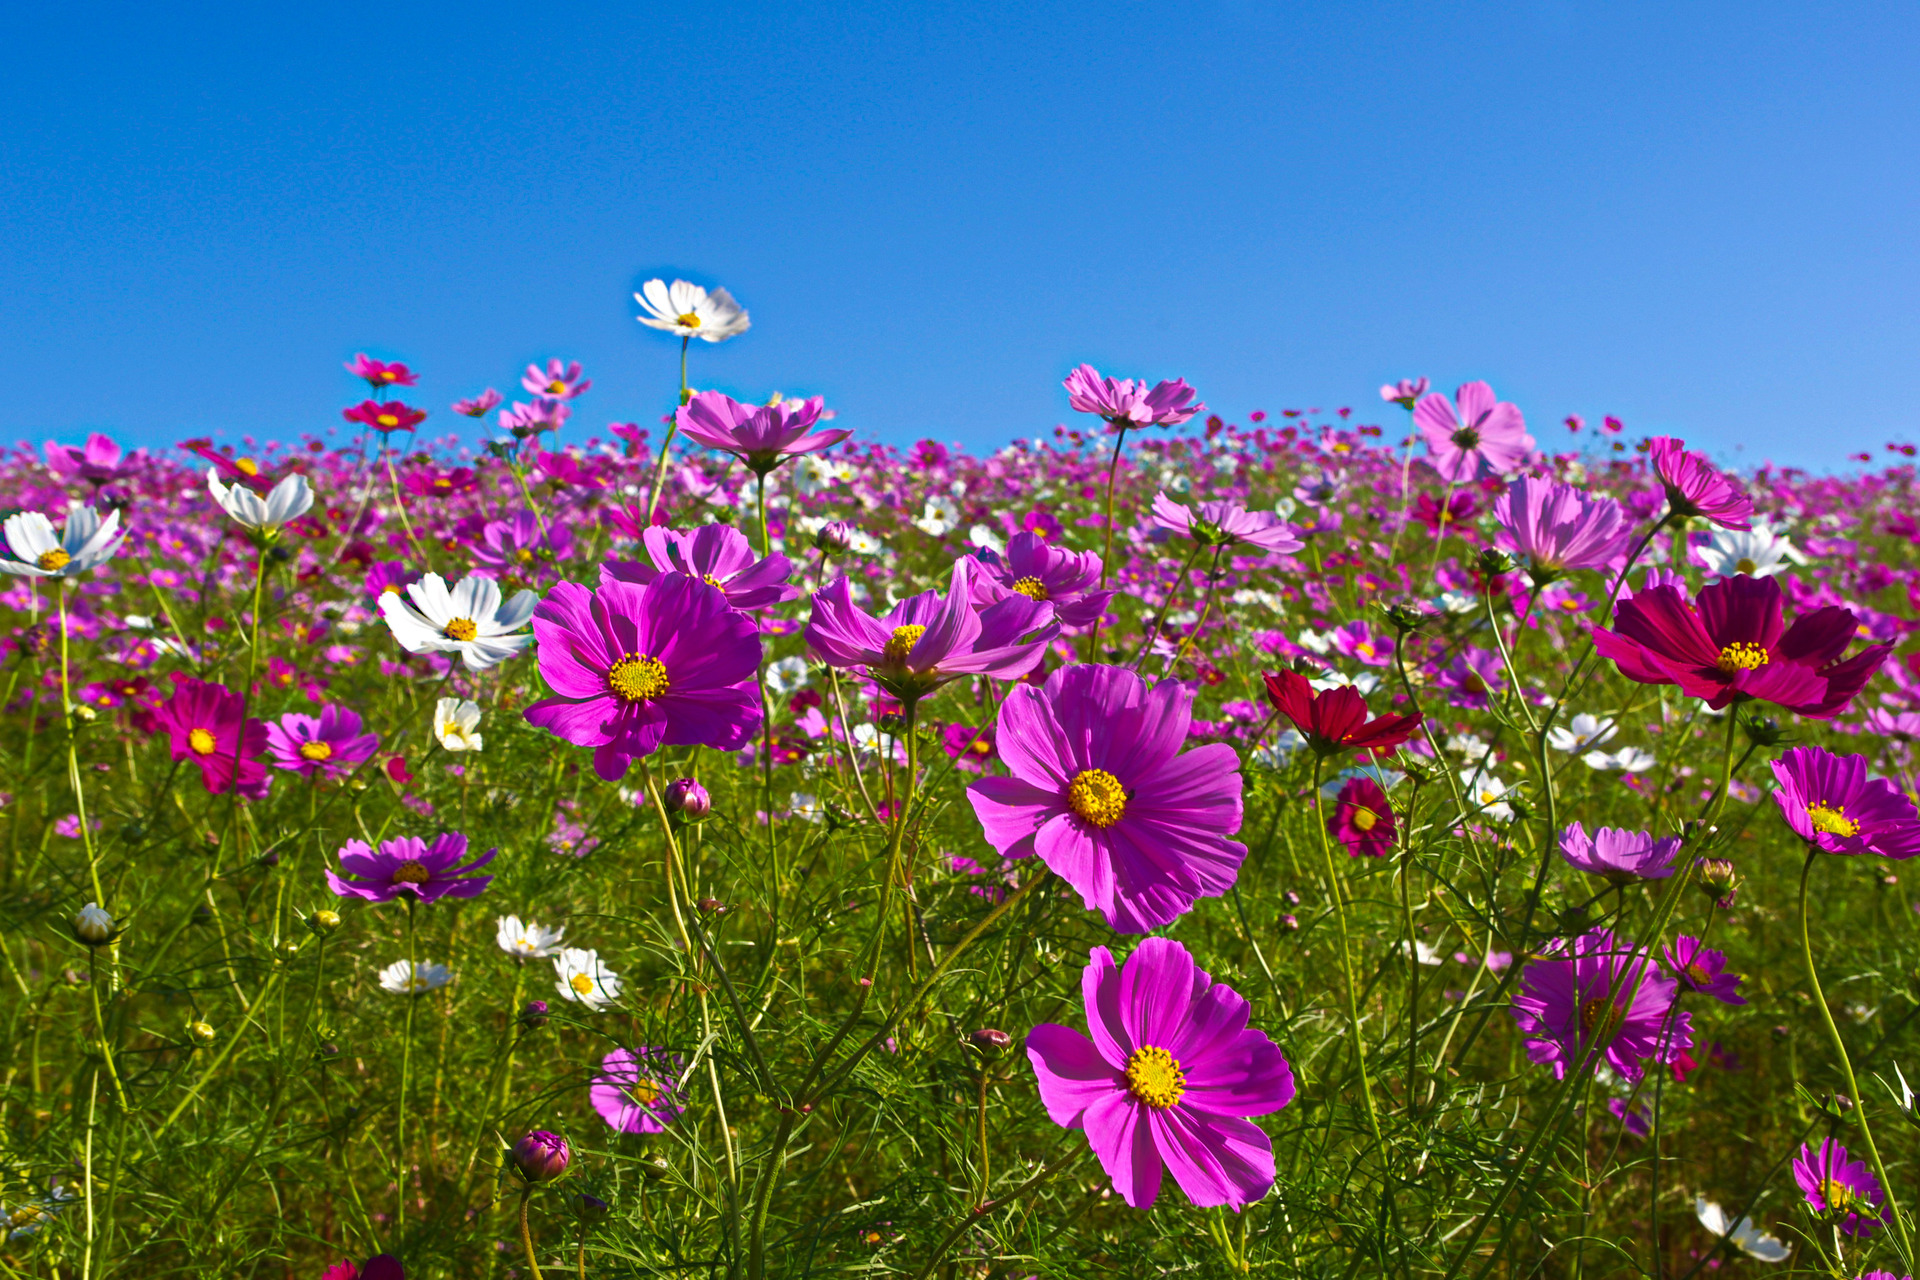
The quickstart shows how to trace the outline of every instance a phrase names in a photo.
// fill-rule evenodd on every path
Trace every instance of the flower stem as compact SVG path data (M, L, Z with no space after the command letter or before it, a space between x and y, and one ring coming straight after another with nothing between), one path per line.
M1348 938L1348 927L1343 898L1344 884L1338 873L1327 832L1321 790L1323 761L1316 755L1313 772L1313 818L1326 866L1329 890L1334 905L1347 1009L1368 1120L1375 1141L1385 1159L1385 1143L1379 1124L1366 1063L1363 1032L1357 1004L1357 993ZM1409 954L1409 963L1417 963L1417 957Z
M1110 461L1104 500L1105 524L1105 537L1099 588L1104 589L1111 573L1112 555L1114 536L1113 500L1118 464L1124 443L1127 425L1116 423L1117 429L1116 439ZM1096 617L1090 632L1088 661L1097 659L1101 619Z
M404 1231L406 1214L406 1178L405 1131L415 1008L417 998L418 969L415 958L415 896L409 892L407 899L407 925L408 989L403 1046L401 1082L396 1118L396 1224L399 1231Z
M527 1259L532 1280L541 1280L541 1274L531 1237L529 1221L529 1203L533 1188L530 1183L523 1187L518 1216L521 1240Z

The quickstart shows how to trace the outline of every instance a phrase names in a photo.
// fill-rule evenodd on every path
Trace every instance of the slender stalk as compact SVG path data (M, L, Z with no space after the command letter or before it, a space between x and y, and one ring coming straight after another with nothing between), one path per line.
M1104 499L1104 513L1105 533L1099 587L1105 589L1111 573L1114 535L1113 502L1118 465L1128 427L1127 423L1112 423L1116 430L1115 444L1110 459ZM1101 619L1096 618L1090 632L1088 660L1092 661L1098 656Z
M418 1000L417 986L419 979L415 948L415 896L407 894L407 924L408 991L403 1044L401 1081L396 1118L395 1172L397 1205L396 1222L398 1231L404 1232L406 1217L406 1148L405 1139L411 1053L413 1042L415 1007Z
M663 486L672 442L677 432L677 415L670 423L663 439L653 477L648 490L647 505L643 520L651 525ZM680 386L678 404L683 407L692 399L687 380L687 353L691 335L684 335L680 363Z
M1385 1158L1385 1145L1377 1114L1366 1062L1364 1038L1357 1000L1357 986L1354 978L1344 900L1344 882L1338 873L1326 827L1321 790L1323 761L1316 755L1313 772L1313 820L1325 862L1330 894L1334 905L1347 1010L1368 1121L1375 1141Z
M541 1272L535 1252L530 1231L529 1214L529 1203L533 1189L532 1183L523 1186L518 1213L518 1218L521 1240L528 1263L531 1280L541 1280Z

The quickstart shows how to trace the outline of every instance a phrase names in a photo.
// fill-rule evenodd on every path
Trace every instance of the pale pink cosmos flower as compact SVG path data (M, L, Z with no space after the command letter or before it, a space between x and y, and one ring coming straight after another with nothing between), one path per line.
M1384 402L1396 404L1411 411L1418 401L1428 390L1429 380L1423 377L1416 379L1402 379L1395 383L1383 385L1380 389L1380 395Z
M521 380L522 388L534 395L569 401L590 389L592 382L581 377L582 367L578 361L565 364L557 357L550 360L544 372L537 363L529 364Z
M1196 401L1197 392L1182 379L1160 382L1149 388L1145 381L1121 380L1105 377L1090 365L1083 364L1070 373L1064 383L1072 407L1077 411L1097 415L1119 428L1181 425L1205 409L1205 404Z
M1419 400L1414 411L1414 422L1430 449L1428 463L1450 484L1474 479L1484 469L1501 475L1515 469L1535 447L1535 441L1527 432L1522 412L1512 403L1498 401L1490 385L1477 381L1460 386L1453 401L1439 393L1430 393Z
M676 419L680 431L698 444L733 454L762 476L789 458L824 450L850 437L850 429L813 429L823 415L823 400L819 397L760 406L743 404L722 393L705 390L677 410Z
M478 418L482 417L502 403L504 397L496 389L489 388L475 396L457 401L451 406L452 411L469 417Z
M1151 511L1154 524L1190 538L1204 546L1246 545L1277 553L1300 551L1305 545L1291 526L1271 512L1250 512L1238 503L1227 501L1201 503L1192 508L1172 502L1163 491L1156 496Z
M1536 585L1569 570L1609 568L1624 561L1631 534L1628 518L1619 503L1608 497L1591 495L1575 486L1538 478L1521 478L1511 483L1495 502L1494 515L1500 526L1499 547L1529 557Z

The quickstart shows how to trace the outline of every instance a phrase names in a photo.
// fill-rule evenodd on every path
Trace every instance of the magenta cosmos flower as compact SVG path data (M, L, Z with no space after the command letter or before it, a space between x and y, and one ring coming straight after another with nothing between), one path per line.
M441 833L430 844L415 836L382 841L377 852L363 841L349 840L337 853L343 875L327 869L326 878L332 890L340 897L356 897L373 903L389 902L407 893L420 903L431 903L443 897L474 898L484 891L494 877L475 874L494 859L498 849L491 849L463 864L469 841L462 833Z
M1232 886L1247 849L1231 839L1242 823L1242 784L1237 753L1225 743L1213 743L1179 755L1190 725L1193 693L1175 680L1153 686L1124 667L1084 664L1057 669L1042 686L1023 685L1010 691L998 714L996 744L1012 777L988 777L970 784L967 793L989 843L1008 859L1038 855L1118 931L1140 934L1174 920L1202 896L1218 896Z
M1723 952L1705 948L1699 939L1684 934L1663 950L1665 958L1683 989L1706 995L1728 1005L1743 1005L1748 1003L1736 993L1742 977L1726 972L1727 958Z
M1794 1176L1809 1206L1816 1214L1840 1220L1840 1231L1850 1236L1867 1237L1883 1221L1882 1204L1884 1193L1877 1179L1864 1162L1850 1158L1846 1148L1834 1138L1825 1138L1817 1150L1804 1143L1793 1162Z
M559 696L535 703L524 712L527 721L575 744L594 747L595 770L608 781L623 778L633 758L648 755L660 747L701 745L732 751L749 742L762 722L756 679L762 648L754 621L729 607L719 589L678 573L663 575L649 586L604 579L596 592L569 582L558 583L532 615L540 673Z
M1166 1169L1194 1205L1241 1207L1261 1199L1273 1185L1275 1168L1269 1136L1247 1118L1279 1111L1293 1099L1296 1085L1287 1060L1264 1032L1247 1027L1249 1003L1224 984L1215 984L1180 943L1163 937L1144 940L1118 969L1107 947L1094 947L1082 977L1084 1010L1091 1038L1063 1025L1041 1024L1030 1031L1025 1047L1051 1120L1068 1129L1082 1129L1119 1195L1133 1208L1153 1205Z
M1396 822L1386 794L1373 779L1356 775L1339 788L1333 813L1326 819L1328 832L1347 849L1349 856L1384 857L1392 848L1396 833Z
M355 376L364 379L373 389L395 386L415 386L419 378L403 362L384 362L370 358L364 353L358 353L352 361L346 362L344 367Z
M335 778L344 776L371 757L380 743L376 734L362 732L362 719L355 711L330 703L322 708L318 717L295 712L283 715L278 722L264 726L274 765L311 778L320 772Z
M47 441L43 448L48 468L67 481L85 480L97 488L123 478L132 472L132 467L122 465L123 454L119 445L109 437L99 433L92 433L83 447L78 448Z
M974 606L986 608L1013 594L1052 604L1058 621L1065 627L1084 627L1098 620L1114 593L1097 589L1102 566L1101 557L1092 551L1077 553L1055 545L1039 532L1023 532L1009 539L1004 556L984 550L975 557L978 567L972 577Z
M1891 644L1872 645L1850 658L1842 659L1860 624L1853 612L1838 606L1821 607L1784 626L1781 589L1774 579L1739 575L1709 584L1690 602L1681 586L1653 585L1617 603L1614 631L1592 627L1596 648L1633 681L1651 684L1673 684L1717 710L1751 699L1768 701L1813 718L1829 718L1843 711L1886 660Z
M1277 553L1297 552L1305 545L1291 526L1271 512L1250 512L1238 503L1227 501L1202 503L1193 508L1174 503L1163 492L1157 494L1151 509L1154 524L1190 538L1202 545L1219 547L1246 545Z
M1672 876L1674 858L1684 841L1677 837L1656 839L1649 832L1601 827L1589 836L1580 821L1575 821L1560 832L1558 847L1565 861L1578 870L1607 879L1614 884L1624 884L1636 879L1660 879Z
M1090 365L1083 364L1070 373L1064 382L1072 408L1080 412L1098 415L1117 428L1181 425L1205 409L1205 405L1196 401L1197 392L1182 379L1160 382L1149 388L1145 381L1119 380L1103 376Z
M602 1058L599 1074L590 1081L589 1098L597 1113L615 1132L631 1134L660 1133L685 1110L676 1095L676 1078L680 1064L678 1058L661 1048L645 1047L635 1050L616 1048Z
M1478 381L1461 385L1452 401L1437 391L1420 398L1414 410L1414 423L1429 448L1428 462L1449 484L1473 480L1483 469L1498 474L1514 470L1535 447L1535 441L1527 432L1521 411L1512 403L1498 402L1490 384Z
M1699 516L1728 529L1747 531L1751 525L1752 503L1742 487L1698 454L1685 450L1683 440L1662 436L1648 441L1649 458L1664 488L1671 511L1678 516Z
M1843 855L1873 854L1902 860L1920 854L1920 817L1913 800L1888 779L1867 777L1867 759L1861 755L1836 756L1820 747L1793 747L1771 765L1779 787L1773 795L1790 828L1805 841L1825 852Z
M727 524L710 524L691 531L675 531L653 525L641 531L640 542L652 564L613 560L602 565L601 578L647 585L667 573L680 573L718 588L734 610L754 610L797 599L800 589L787 583L793 564L784 554L758 558L744 534Z
M698 444L735 455L757 474L764 475L790 457L822 451L848 438L853 432L845 429L813 430L822 417L823 400L819 397L764 406L745 405L720 392L700 392L677 410L676 419L679 430Z
M1528 963L1521 977L1522 993L1513 1000L1513 1013L1522 1032L1535 1037L1526 1042L1528 1057L1537 1064L1552 1065L1556 1079L1586 1063L1597 1048L1614 1071L1629 1082L1639 1080L1645 1059L1668 1065L1692 1045L1690 1013L1672 1013L1678 984L1654 961L1605 930L1595 930L1571 942L1556 940L1542 957Z
M269 787L267 767L254 758L268 747L268 730L260 720L244 717L245 702L240 695L225 687L173 672L174 693L153 712L156 725L168 733L173 760L195 763L210 794L222 794L235 787L236 769L238 794L251 799L263 798Z
M531 394L559 399L574 399L592 386L591 380L581 378L582 367L579 362L564 363L559 358L552 358L544 371L536 362L528 365L521 381L522 387Z
M503 576L515 574L527 580L572 557L574 549L571 528L566 522L555 519L544 527L533 512L521 510L507 520L491 521L483 525L480 541L469 549L469 553L474 566Z
M1052 605L1015 593L976 613L972 605L974 561L962 557L954 565L947 595L928 590L900 602L884 618L876 619L852 603L848 579L843 576L815 595L805 636L813 651L831 666L861 670L894 696L913 702L952 680L972 674L1014 680L1037 667L1059 627Z
M1572 485L1534 478L1522 478L1511 483L1494 502L1494 515L1500 527L1499 546L1529 558L1536 585L1571 569L1605 569L1625 559L1630 532L1627 517L1619 503L1610 498L1592 495Z
M454 402L451 408L452 412L475 418L483 417L503 402L504 397L496 389L488 388L480 394Z
M381 401L368 400L342 411L343 417L348 421L360 423L385 436L397 431L414 432L427 415L426 411L413 408L398 401Z

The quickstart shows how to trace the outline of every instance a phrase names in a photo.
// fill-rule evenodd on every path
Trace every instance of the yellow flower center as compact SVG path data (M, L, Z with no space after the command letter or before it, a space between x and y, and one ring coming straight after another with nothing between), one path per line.
M722 582L711 575L703 575L703 580L706 584L718 589L724 588Z
M438 477L432 482L435 488L441 490L451 490L451 483L450 479L443 477Z
M1696 961L1686 966L1685 971L1689 979L1696 985L1705 986L1710 984L1713 980L1712 975L1708 973L1702 963Z
M1609 996L1589 1000L1583 1003L1580 1013L1581 1030L1584 1038L1604 1044L1610 1043L1624 1019L1624 1012Z
M928 629L924 626L915 624L907 624L895 628L883 651L886 661L896 664L904 664L913 648Z
M1364 659L1375 656L1376 651L1374 646L1369 642L1360 642L1356 647L1356 654Z
M1092 825L1104 829L1116 823L1126 812L1127 795L1119 780L1112 773L1099 769L1086 769L1073 778L1068 789L1068 803L1075 814Z
M1821 1182L1819 1190L1829 1212L1842 1213L1851 1209L1857 1198L1857 1194L1850 1186L1827 1178Z
M1730 675L1740 670L1753 670L1767 665L1769 657L1765 647L1754 642L1738 641L1724 647L1719 654L1716 665L1722 673Z
M1125 1074L1131 1094L1152 1109L1165 1110L1177 1104L1185 1091L1184 1074L1179 1064L1166 1049L1144 1045L1128 1058Z
M641 1078L628 1085L626 1091L635 1102L641 1105L651 1105L659 1099L662 1091L658 1083L649 1079Z
M565 381L558 379L554 379L547 384L547 390L548 394L557 396L563 393L567 390L567 385Z
M461 642L474 640L477 636L477 624L472 620L464 617L451 619L443 629L443 633L447 638Z
M677 323L684 327L698 330L701 326L701 319L696 313L688 312L677 316Z
M614 663L608 674L608 683L614 694L625 702L636 702L657 698L669 689L668 671L660 660L643 654L627 654Z
M190 730L188 736L188 743L191 751L200 755L210 755L216 750L216 740L213 734L205 729L196 727Z
M1355 828L1362 832L1371 831L1377 824L1380 818L1372 810L1362 807L1356 807L1352 816L1352 822Z
M398 883L418 885L427 883L431 878L431 872L423 863L410 859L402 862L392 875L392 881Z
M1021 578L1013 583L1011 589L1015 592L1038 602L1046 602L1049 598L1045 586L1039 578L1029 576Z
M71 562L71 556L66 550L57 547L43 553L37 558L36 563L39 568L49 572L59 570Z
M1756 574L1758 566L1752 559L1743 557L1735 565L1737 573L1752 576Z
M594 981L588 973L578 972L569 979L569 986L582 997L591 994L594 989Z
M234 465L237 470L249 477L257 477L260 471L258 464L249 458L242 457L235 460Z
M1808 805L1807 811L1809 820L1816 831L1843 837L1854 837L1859 832L1859 823L1848 818L1841 806L1830 806L1822 803Z
M309 741L299 745L298 753L303 759L313 762L323 762L331 759L334 750L329 743L322 741Z
M399 426L399 416L389 413L377 415L376 420L379 425L390 428Z

